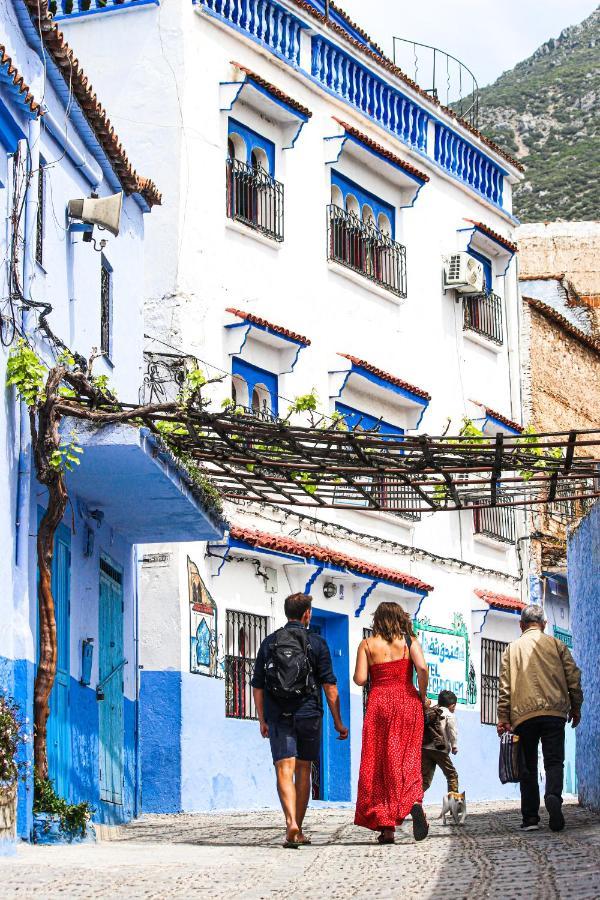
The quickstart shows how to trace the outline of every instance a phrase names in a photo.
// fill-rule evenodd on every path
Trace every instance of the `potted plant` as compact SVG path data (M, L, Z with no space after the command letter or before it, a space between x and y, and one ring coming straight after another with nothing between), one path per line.
M15 845L16 831L17 782L25 764L17 758L19 749L26 739L24 732L24 727L19 708L13 699L6 694L0 695L0 855L12 851Z
M70 804L65 800L57 795L50 779L41 779L35 774L34 779L34 803L33 842L38 843L69 843L95 839L95 832L90 822L93 810L89 803L85 801L77 804Z

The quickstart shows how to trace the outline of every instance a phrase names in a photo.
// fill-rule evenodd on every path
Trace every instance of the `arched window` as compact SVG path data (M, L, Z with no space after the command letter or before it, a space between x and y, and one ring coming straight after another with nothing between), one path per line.
M331 203L343 209L344 207L344 203L343 196L342 192L338 186L332 183L331 190Z
M362 208L362 221L366 224L374 224L375 220L372 208L368 204L364 204Z
M251 160L252 168L256 170L262 169L267 172L269 171L269 165L267 155L263 149L258 147L254 147L251 152Z
M388 216L381 212L378 217L377 227L385 236L391 237L391 224Z
M243 138L235 132L231 132L228 137L228 153L230 158L238 160L242 162L246 162L247 154L246 144Z
M233 375L232 380L232 398L236 405L247 408L249 406L248 389L247 382L239 375Z
M271 404L271 397L269 392L265 385L261 384L256 384L252 392L251 407L254 414L258 416L268 416L272 413Z
M353 194L348 194L346 197L346 210L360 218L360 209L359 204L356 198Z

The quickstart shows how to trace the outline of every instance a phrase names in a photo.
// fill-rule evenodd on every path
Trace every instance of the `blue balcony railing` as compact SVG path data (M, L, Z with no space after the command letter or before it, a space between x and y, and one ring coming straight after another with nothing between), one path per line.
M320 36L312 36L312 75L324 86L360 110L406 143L424 152L427 148L427 129L429 114L417 104L406 97L399 91L386 83L350 55Z
M158 5L159 0L49 0L48 7L54 18L60 20L98 13L120 10L149 5Z
M435 126L435 141L434 158L443 168L481 194L487 199L498 206L502 206L504 170L453 130L438 122Z
M200 0L200 5L213 14L226 20L272 50L278 55L296 65L300 64L300 35L302 28L302 22L273 0Z

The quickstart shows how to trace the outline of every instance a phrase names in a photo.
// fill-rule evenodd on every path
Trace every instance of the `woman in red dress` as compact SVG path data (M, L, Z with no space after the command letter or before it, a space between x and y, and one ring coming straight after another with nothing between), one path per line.
M423 794L421 768L421 756L424 721L424 707L430 705L427 695L428 671L421 647L414 634L410 617L398 603L384 602L378 606L373 618L373 636L362 641L358 649L354 680L357 685L364 686L370 678L370 691L363 726L361 762L355 818L355 824L380 832L379 843L393 843L395 829L411 813L415 840L422 840L427 836L429 827L422 807ZM413 666L417 673L419 691L413 686Z

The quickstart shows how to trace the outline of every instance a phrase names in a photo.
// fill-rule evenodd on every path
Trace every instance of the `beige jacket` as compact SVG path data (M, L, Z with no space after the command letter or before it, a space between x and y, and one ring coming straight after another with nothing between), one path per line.
M509 722L513 728L531 718L541 716L555 716L567 719L570 713L579 713L583 700L581 685L581 673L567 647L560 641L536 628L530 628L507 648L502 659L499 686L498 722Z

